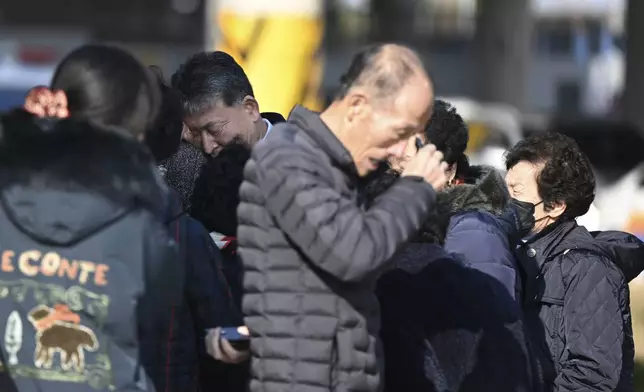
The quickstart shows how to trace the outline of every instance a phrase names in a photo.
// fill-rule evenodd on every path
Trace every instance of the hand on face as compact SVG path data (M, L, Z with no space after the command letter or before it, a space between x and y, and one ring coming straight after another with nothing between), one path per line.
M421 142L421 146L417 146L417 141L419 140L419 136L414 136L410 137L407 141L402 158L395 158L395 157L390 160L390 163L393 169L402 172L411 159L415 156L424 143Z
M421 148L418 152L408 163L400 176L415 176L420 177L433 186L435 190L440 190L444 188L447 183L449 178L448 167L447 163L443 161L443 154L439 151L437 151L434 145L430 144Z

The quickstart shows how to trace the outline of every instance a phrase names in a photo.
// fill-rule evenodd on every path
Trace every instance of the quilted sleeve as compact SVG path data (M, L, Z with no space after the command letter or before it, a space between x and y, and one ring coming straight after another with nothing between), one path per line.
M377 199L374 205L367 211L362 210L348 192L336 188L332 175L334 169L317 154L306 151L296 145L275 146L256 159L256 164L251 159L246 169L257 173L259 187L268 212L277 222L280 228L314 265L342 281L360 281L367 275L383 267L400 247L420 228L421 224L428 216L435 197L433 187L420 179L403 178Z
M618 385L623 364L623 355L622 346L625 332L621 308L626 298L621 298L625 281L621 274L608 259L585 253L575 253L567 256L561 268L566 286L563 309L565 342L560 370L555 380L554 392L575 391L614 391Z

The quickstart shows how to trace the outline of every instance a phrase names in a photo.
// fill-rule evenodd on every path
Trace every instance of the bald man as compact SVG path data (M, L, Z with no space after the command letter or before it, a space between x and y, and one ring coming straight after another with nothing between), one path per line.
M286 123L280 125L255 147L245 170L245 179L240 191L238 250L245 268L243 309L251 337L251 392L377 391L380 386L380 359L377 339L379 327L378 304L373 292L374 282L380 271L387 267L392 256L419 228L429 215L437 191L447 182L446 165L433 145L425 147L408 163L399 181L367 211L358 188L360 180L389 158L402 158L408 138L422 130L430 115L433 99L432 85L417 55L408 48L389 44L367 47L355 56L333 103L321 115L296 106Z

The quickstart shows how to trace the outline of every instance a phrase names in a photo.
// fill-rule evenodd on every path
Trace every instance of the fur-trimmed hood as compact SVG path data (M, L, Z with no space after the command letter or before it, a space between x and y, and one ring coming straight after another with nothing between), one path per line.
M457 213L473 210L485 211L497 216L502 213L510 199L506 184L502 175L492 167L484 166L471 166L465 176L463 184L447 188L438 193L434 211L422 229L417 242L432 242L443 243L450 218Z
M155 169L152 157L139 142L114 130L100 130L95 126L71 120L59 121L45 132L27 123L23 127L7 123L13 120L8 116L3 119L4 139L0 149L0 202L11 222L31 237L41 242L65 246L71 245L100 230L136 208L148 209L161 217L168 212L167 191L160 176Z

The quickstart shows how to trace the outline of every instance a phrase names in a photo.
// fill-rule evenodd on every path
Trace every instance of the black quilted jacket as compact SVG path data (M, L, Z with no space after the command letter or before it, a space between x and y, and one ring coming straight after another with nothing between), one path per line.
M316 114L297 106L286 123L277 125L255 148L245 170L245 179L240 190L241 203L238 209L238 249L244 265L244 288L243 309L251 335L251 391L310 392L377 391L380 383L378 344L379 321L378 303L373 290L378 271L387 265L394 254L419 228L428 215L435 196L432 187L420 179L401 179L379 198L368 211L362 208L357 188L358 176L351 156Z
M541 374L554 391L633 391L634 345L632 332L628 282L641 272L644 261L644 244L632 235L619 232L590 233L573 221L565 221L549 229L517 250L524 276L523 306L534 350L540 353Z

